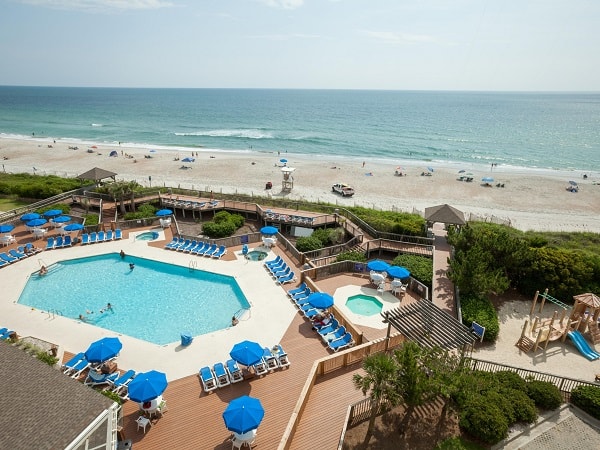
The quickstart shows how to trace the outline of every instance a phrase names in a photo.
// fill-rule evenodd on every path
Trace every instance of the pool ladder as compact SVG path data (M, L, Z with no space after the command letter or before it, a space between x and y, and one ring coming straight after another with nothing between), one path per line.
M197 270L197 260L193 259L189 261L189 271L192 272L195 270Z
M237 311L236 312L233 316L237 319L239 320L244 314L246 312L250 312L250 308L242 308Z
M54 319L56 315L58 315L63 316L63 315L62 311L54 309L52 309L47 311L49 317L50 319L50 317Z

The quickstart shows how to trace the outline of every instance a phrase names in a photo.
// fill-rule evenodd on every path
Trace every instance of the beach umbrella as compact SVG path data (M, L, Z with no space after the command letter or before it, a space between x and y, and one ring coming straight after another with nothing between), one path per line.
M0 233L8 233L12 231L15 227L14 225L10 224L4 224L0 225Z
M159 217L163 217L165 216L172 215L173 213L173 211L168 209L163 209L156 212L155 215Z
M309 295L307 300L310 305L315 308L320 309L326 309L332 307L334 303L334 298L330 294L322 292L314 292Z
M389 275L394 278L402 279L407 278L410 276L410 271L404 267L400 266L392 266L387 269L388 276Z
M260 424L264 416L264 409L259 399L244 395L233 400L229 403L222 415L225 423L226 428L230 431L241 434L248 432L257 428Z
M43 213L43 216L49 218L50 218L62 215L62 210L56 209L52 209L54 210L49 210Z
M434 168L432 167L427 167L428 171L433 172L434 172Z
M142 403L153 400L162 394L168 386L168 382L164 373L153 370L148 372L138 374L130 383L127 390L130 399L135 402Z
M467 172L463 169L462 169L457 172L459 173L463 173Z
M377 260L372 260L367 263L367 267L370 271L371 270L379 272L386 271L390 266L390 264L384 261L375 259Z
M265 235L274 235L278 233L278 229L276 227L270 226L265 226L260 229L260 232Z
M26 226L32 228L38 227L48 222L47 221L47 220L43 218L38 218L36 219L31 220L27 222L26 221Z
M187 158L182 159L182 162L194 162L195 160L195 158L185 157Z
M570 182L569 180L569 184L573 186L577 186L578 185L577 182L571 180Z
M280 159L279 161L282 163L286 163L289 161L286 159Z
M40 214L33 212L25 214L24 215L20 217L20 220L24 222L26 222L32 220L37 219L41 217Z
M157 151L153 149L152 149L148 151L151 153L155 153Z
M251 341L246 340L239 343L235 344L230 352L230 357L239 363L245 366L250 366L257 363L262 359L264 351L262 347L258 343Z
M494 178L490 177L483 177L482 180L483 182L490 183L494 181Z
M59 216L52 219L52 222L57 223L65 223L71 221L71 217L65 215L63 216Z
M82 230L85 227L81 224L77 223L72 223L63 227L64 230L69 232Z
M116 356L122 348L122 344L117 337L106 337L92 343L86 351L85 354L86 359L90 362L103 362Z

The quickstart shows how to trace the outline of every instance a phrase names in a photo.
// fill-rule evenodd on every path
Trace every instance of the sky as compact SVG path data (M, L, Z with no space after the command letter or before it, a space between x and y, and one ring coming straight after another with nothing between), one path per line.
M522 91L600 91L600 0L586 0L0 0L0 85L123 87L346 89Z

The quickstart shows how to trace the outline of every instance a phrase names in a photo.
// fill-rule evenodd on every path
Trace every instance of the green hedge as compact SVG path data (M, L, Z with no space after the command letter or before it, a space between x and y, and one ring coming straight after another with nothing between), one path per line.
M393 265L405 267L411 272L411 276L430 288L432 288L433 270L433 260L430 258L414 255L402 254L393 259Z
M600 420L600 387L590 386L579 386L571 392L571 402L593 417Z
M562 402L562 397L558 388L553 383L546 381L532 380L527 382L527 394L535 403L537 407L548 410L552 410L558 408Z
M467 327L471 326L472 322L476 322L480 325L485 327L484 341L494 342L497 338L499 331L499 320L496 310L490 300L469 295L467 296L461 297L462 321Z
M221 211L216 213L213 221L204 223L202 229L203 234L213 239L227 237L233 235L237 229L244 225L244 217L238 214L232 214L226 211Z
M363 252L355 251L345 251L347 252L342 252L337 255L336 258L336 262L347 261L365 262L367 261L367 257L366 256Z

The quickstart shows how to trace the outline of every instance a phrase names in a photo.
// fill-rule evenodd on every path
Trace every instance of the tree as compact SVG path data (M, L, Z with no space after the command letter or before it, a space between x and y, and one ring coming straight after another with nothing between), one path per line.
M395 382L398 372L398 367L394 358L384 353L379 353L366 357L363 362L363 368L367 374L364 375L354 374L353 378L353 382L356 388L361 390L365 396L370 392L370 398L371 414L364 442L365 447L371 439L379 405L383 402L395 407L399 402L400 398L396 389Z

